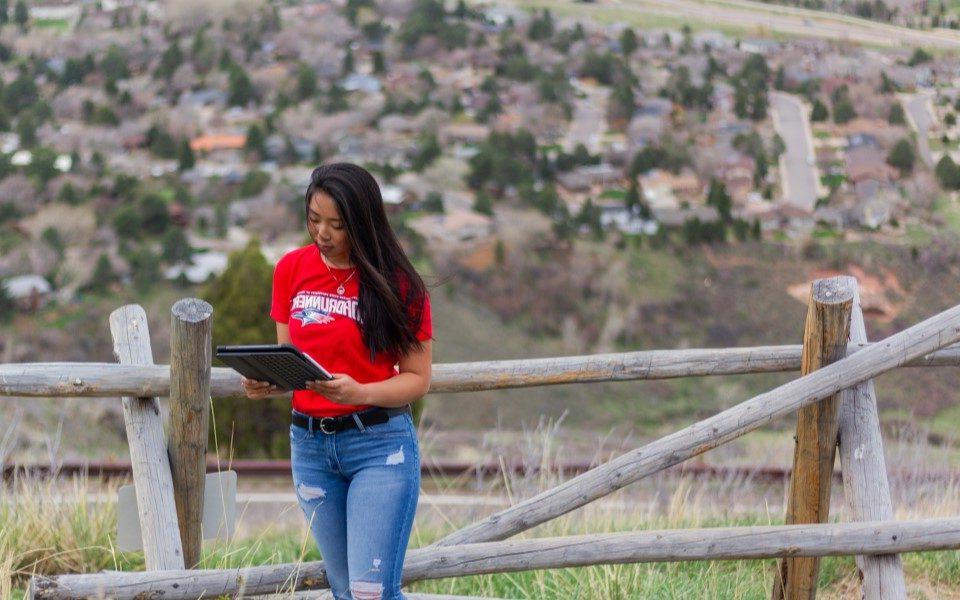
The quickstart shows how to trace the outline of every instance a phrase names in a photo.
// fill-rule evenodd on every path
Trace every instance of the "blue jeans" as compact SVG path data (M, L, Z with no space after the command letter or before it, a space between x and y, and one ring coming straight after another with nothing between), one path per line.
M392 600L405 598L400 589L403 561L417 505L420 483L420 453L413 421L409 413L394 415L384 423L327 434L295 425L290 426L291 458L293 480L299 502L321 553L333 595L336 600Z

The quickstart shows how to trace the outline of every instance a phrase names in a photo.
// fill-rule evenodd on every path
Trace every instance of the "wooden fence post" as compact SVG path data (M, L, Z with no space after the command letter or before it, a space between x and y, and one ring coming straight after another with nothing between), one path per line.
M802 408L797 413L795 452L786 515L786 524L826 523L829 513L830 497L837 442L839 397L839 393ZM852 277L836 277L814 281L812 285L805 324L801 374L806 375L840 359L845 356L850 324L850 317L856 282ZM781 559L772 594L774 600L811 600L815 598L819 571L819 557L797 557Z
M184 569L184 563L173 493L173 487L158 398L123 397L122 401L127 438L130 454L147 570ZM153 360L145 311L138 305L126 305L112 312L109 319L115 354L120 364L153 365Z
M181 299L172 307L170 350L170 431L168 447L175 501L183 549L184 563L187 568L194 568L199 562L202 543L201 525L205 482L205 469L210 409L210 379L212 352L211 305L199 299Z
M845 499L854 521L871 521L892 520L893 513L883 449L883 445L873 379L843 391L839 419L839 449ZM868 600L906 600L906 586L900 556L895 554L856 556L857 563L860 574L862 597ZM851 319L849 343L854 344L867 344L867 336L860 301L859 291L855 290Z

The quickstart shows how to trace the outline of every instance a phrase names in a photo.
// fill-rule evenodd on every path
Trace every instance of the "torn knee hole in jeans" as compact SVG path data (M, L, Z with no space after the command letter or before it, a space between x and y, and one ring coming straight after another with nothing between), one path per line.
M350 581L350 591L354 600L380 600L382 596L384 587L382 583L358 580Z
M326 495L326 491L322 488L318 486L312 486L302 483L297 486L297 494L304 502L318 501L316 500L322 501Z

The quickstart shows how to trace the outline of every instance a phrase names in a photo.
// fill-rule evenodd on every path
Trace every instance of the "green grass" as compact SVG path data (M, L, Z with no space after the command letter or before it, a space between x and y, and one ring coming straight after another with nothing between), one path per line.
M932 152L940 152L945 150L954 151L960 148L960 138L956 139L949 139L948 143L945 145L940 137L930 137L929 142L930 148Z
M619 200L623 200L626 196L627 191L622 189L607 189L600 194L600 198L605 198Z
M929 425L932 432L942 435L949 439L957 439L960 434L960 404L956 404L943 409L930 420Z
M941 196L934 202L933 209L933 213L941 218L948 229L954 232L960 233L960 205L949 196Z
M548 7L554 15L563 18L569 17L580 18L588 17L595 22L605 24L623 24L642 29L670 29L679 30L686 24L693 31L707 30L718 31L733 36L742 36L748 34L756 34L757 28L740 27L724 23L720 23L661 14L651 11L632 10L628 7L603 5L592 3L585 4L568 2L559 3L554 0L513 0L513 4L528 10L541 10ZM775 33L770 31L768 37L780 37Z
M50 18L48 19L34 19L30 22L32 26L38 28L47 28L59 30L61 32L67 32L70 28L70 22L66 19L60 19Z

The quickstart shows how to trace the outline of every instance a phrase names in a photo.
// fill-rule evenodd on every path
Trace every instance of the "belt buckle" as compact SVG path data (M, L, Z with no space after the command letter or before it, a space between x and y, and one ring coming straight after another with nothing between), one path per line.
M332 417L321 417L319 420L319 430L325 434L331 435L336 433L336 429L331 428L328 431L327 427L328 423L332 428L336 420Z

